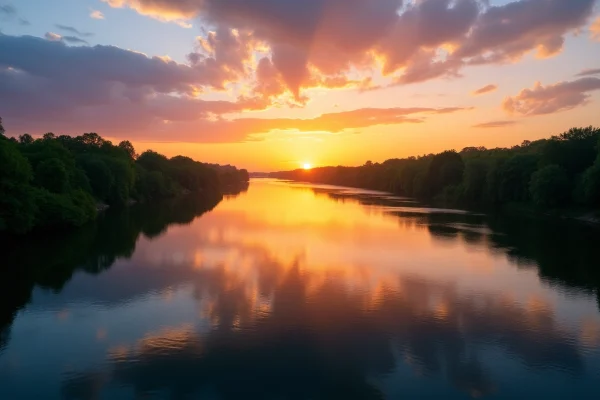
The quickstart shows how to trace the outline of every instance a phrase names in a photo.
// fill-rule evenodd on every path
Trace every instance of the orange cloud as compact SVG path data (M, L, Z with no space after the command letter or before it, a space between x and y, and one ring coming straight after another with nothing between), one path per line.
M460 108L410 108L362 109L326 114L309 119L275 118L271 119L253 118L242 118L230 120L209 118L193 112L186 100L182 99L166 108L155 108L156 112L147 112L144 108L123 104L119 107L108 107L93 115L86 115L82 113L70 114L70 118L48 118L42 121L35 119L20 119L11 124L11 132L22 132L41 133L48 130L68 134L80 134L84 126L93 126L96 132L112 137L125 136L136 141L173 142L224 143L264 140L265 134L276 131L291 131L307 133L321 132L338 133L374 126L425 122L428 115L447 114L470 109ZM207 104L201 103L197 106L214 108L218 104ZM230 107L228 103L224 102L223 107Z
M474 128L498 128L510 126L517 124L517 122L515 121L506 120L504 121L494 121L477 124L472 126Z
M153 0L149 1L143 0L101 0L114 8L123 8L128 7L138 12L139 14L147 16L166 22L174 22L179 24L184 27L191 27L186 21L195 17L198 13L198 2L190 1L179 1L171 2L167 0Z
M503 103L503 107L505 111L511 114L534 115L546 114L569 110L586 104L589 99L589 92L600 90L600 78L591 77L587 77L567 82L560 82L552 85L544 86L538 81L532 89L524 89L518 95L506 98Z
M445 114L465 110L462 108L387 108L382 109L374 108L367 108L335 113L324 114L318 117L311 119L241 119L233 122L240 123L245 123L252 122L255 126L257 132L263 132L276 129L281 130L318 131L339 132L344 130L374 126L379 125L388 125L404 123L417 123L424 122L423 117L415 117L412 115L425 114Z
M47 32L45 35L45 38L50 41L60 41L62 40L62 36L59 34L51 32Z
M170 124L162 130L151 129L142 131L138 134L145 140L153 140L162 136L165 141L205 142L215 143L263 140L265 136L258 136L275 131L292 131L308 133L321 132L337 133L375 126L425 122L426 115L447 114L470 109L449 107L451 108L388 108L384 109L370 108L324 114L314 118L306 119L278 118L269 119L253 118L243 118L231 120L220 119L213 121L204 119L179 123Z
M496 91L498 88L498 86L494 84L490 84L476 90L471 93L475 96L489 93Z
M591 34L592 39L599 41L600 41L600 17L598 17L592 24L590 28Z

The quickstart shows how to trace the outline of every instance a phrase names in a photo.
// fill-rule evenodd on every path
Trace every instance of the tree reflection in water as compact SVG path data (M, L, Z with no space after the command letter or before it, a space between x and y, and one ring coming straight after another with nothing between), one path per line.
M388 394L382 385L386 377L401 376L407 386L413 376L441 377L456 389L446 397L466 393L475 396L501 392L494 353L531 371L557 371L575 377L587 373L578 332L559 323L551 305L540 303L521 304L497 292L463 291L453 282L438 281L416 273L390 273L376 279L369 275L369 264L359 271L309 266L305 254L285 259L257 241L246 241L223 227L213 238L208 225L202 235L190 235L162 244L168 248L174 244L207 254L216 249L245 262L233 269L223 258L211 263L184 259L165 268L149 268L138 260L129 270L115 271L111 281L122 284L104 295L101 288L89 291L109 302L123 303L128 299L183 283L190 286L201 315L198 320L177 326L159 327L130 344L109 349L105 365L66 373L62 385L62 396L68 399L101 398L107 390L124 387L133 389L137 397L250 399L383 398ZM537 268L540 276L552 283L590 294L598 291L600 279L594 265L598 233L585 227L567 225L551 229L545 223L456 213L432 213L396 199L372 195L359 195L319 190L319 194L340 202L357 202L365 206L386 207L402 226L422 226L439 246L460 242L507 255L518 267ZM32 244L28 250L10 253L9 261L31 266L25 269L9 268L11 283L1 283L22 294L1 305L4 327L0 339L6 344L14 312L26 303L35 284L61 291L76 269L97 274L111 266L117 259L131 257L140 236L158 239L172 223L187 224L210 207L175 205L158 209L132 208L117 216L110 216L60 244L49 242ZM407 365L411 374L398 373ZM75 288L63 292L76 297ZM254 223L249 215L244 224Z

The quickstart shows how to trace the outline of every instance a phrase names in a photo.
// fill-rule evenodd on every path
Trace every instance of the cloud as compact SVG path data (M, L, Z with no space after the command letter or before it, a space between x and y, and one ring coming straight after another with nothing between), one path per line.
M87 41L78 37L74 36L66 35L68 36L62 36L62 40L70 44L89 44Z
M204 77L205 83L216 89L223 90L228 83L237 82L249 77L251 72L248 66L252 62L253 50L257 46L257 42L253 36L246 32L241 32L226 28L220 28L215 31L209 33L206 38L198 37L195 50L187 56L191 66L198 74Z
M598 41L600 41L600 17L598 17L592 24L590 28L591 36L592 39Z
M69 132L133 126L137 128L146 128L156 122L193 120L207 117L210 113L219 114L238 112L263 106L250 99L238 102L216 101L205 101L195 98L199 86L210 84L213 77L203 62L196 66L186 65L110 46L80 47L68 47L64 42L82 40L74 37L64 37L54 33L47 33L47 40L27 36L15 37L0 34L0 107L6 120L12 120L18 129L49 129L52 125ZM214 64L219 65L219 61L213 60Z
M15 7L13 5L9 4L5 5L0 5L0 14L2 14L8 17L13 17L17 15L17 11Z
M308 132L313 131L325 131L335 133L342 131L381 125L391 125L403 123L419 123L424 122L423 115L430 114L447 114L465 110L465 108L364 108L355 110L324 114L318 117L310 119L240 119L233 122L242 126L252 125L252 133L268 132L274 130L295 130Z
M319 131L340 132L346 129L356 129L379 125L422 122L427 115L457 112L463 108L414 108L366 109L327 114L311 119L249 119L225 120L222 116L247 110L261 110L271 105L271 98L281 92L280 83L272 75L274 64L267 58L259 61L256 87L251 96L241 96L235 101L215 101L203 100L196 97L203 86L223 85L223 80L239 78L247 73L245 59L250 56L252 37L222 29L210 36L208 41L198 43L198 51L190 54L191 64L180 64L166 58L154 57L110 46L72 47L64 43L84 40L48 32L46 40L28 36L15 37L0 34L0 106L11 132L42 132L50 130L63 133L80 133L86 131L98 131L111 136L126 135L130 137L156 140L206 142L227 142L247 140L253 135L279 130ZM325 79L319 82L330 87L348 85L350 81Z
M5 21L16 20L19 25L26 26L30 25L30 22L26 19L22 17L19 17L17 10L14 6L10 4L0 5L0 20L7 20Z
M198 87L210 83L218 66L225 66L227 70L243 73L244 64L239 61L246 54L244 37L235 36L219 38L219 32L207 45L212 56L187 65L110 46L72 47L65 45L65 37L49 32L50 41L27 36L19 37L0 35L0 107L6 120L8 131L18 133L27 132L36 133L48 131L73 134L92 130L113 137L125 136L137 139L168 141L213 142L231 142L256 139L255 135L276 130L322 131L335 132L378 125L422 122L429 115L457 112L461 108L416 108L366 109L327 114L311 119L270 119L248 118L226 120L222 116L247 110L263 109L271 104L259 97L241 97L236 101L210 101L197 98ZM267 95L279 92L277 88L268 88L271 64L263 60L264 71L259 80L265 86L260 90Z
M58 42L63 41L70 44L90 44L85 40L75 36L63 36L59 34L51 32L48 32L45 34L45 38L50 41Z
M582 71L575 76L579 77L582 77L596 75L600 74L600 68L596 68L598 69L586 69Z
M52 32L48 32L44 35L47 40L54 41L61 41L62 37L61 35Z
M476 64L506 62L517 60L530 51L535 49L539 57L548 57L556 54L562 50L566 33L570 32L585 25L593 10L595 0L521 0L504 5L491 7L481 16L473 27L470 34L454 54L462 58L467 58L469 63Z
M490 84L485 86L484 86L472 92L472 95L476 95L474 96L490 93L496 91L498 88L499 87L495 84Z
M114 8L123 8L127 7L133 9L142 15L148 16L166 22L173 22L185 27L190 26L186 21L196 17L202 0L147 0L101 0Z
M478 124L471 126L474 128L500 128L515 125L517 124L517 121L503 120L505 121L492 121Z
M62 125L68 128L77 121L104 123L112 109L129 110L141 123L125 121L123 125L144 129L157 121L162 129L176 135L175 125L186 122L182 129L195 129L199 137L219 137L208 129L218 130L223 123L215 120L228 113L263 109L278 105L301 106L307 103L312 88L369 90L442 78L460 77L463 69L470 65L512 62L532 52L543 58L560 52L566 35L588 26L595 0L518 0L492 7L487 0L307 0L303 2L285 0L103 0L112 7L126 7L160 20L185 24L195 19L213 30L203 32L183 63L108 46L69 46L65 44L82 44L87 34L69 26L59 26L64 36L54 34L47 40L25 37L0 36L0 89L8 90L24 109L34 107L42 115L50 115L57 110L73 117ZM233 100L224 102L202 101L197 96L208 91L220 91ZM23 120L27 113L2 105ZM55 97L46 94L34 87L42 87Z
M92 19L96 19L101 20L105 19L105 18L104 14L100 11L96 10L91 10L90 16Z
M72 35L82 37L90 37L94 35L93 33L89 32L83 32L71 26L69 26L63 25L59 24L54 25L59 29L65 32L71 33Z
M355 70L367 72L381 66L380 72L391 78L392 84L408 84L443 77L458 77L463 66L470 65L512 62L533 51L540 57L550 57L561 51L567 34L577 31L587 24L592 14L595 0L519 0L496 6L489 6L489 0L422 0L409 2L400 0L311 0L300 2L289 0L255 0L251 2L236 0L103 0L113 7L128 7L142 14L165 21L189 21L197 17L210 26L232 28L252 35L269 49L269 56L285 87L298 99L302 88L308 88L313 81L313 71L322 76L335 76L346 75Z
M286 131L290 134L305 133L341 133L374 126L425 122L427 115L434 115L447 114L467 110L463 108L403 108L373 109L368 108L320 115L318 117L307 119L279 118L268 119L260 118L242 118L230 120L219 119L214 121L205 119L189 123L182 123L168 124L163 131L149 131L139 133L144 140L155 140L201 142L208 142L213 143L263 140L269 133ZM206 132L206 135L198 136L198 131ZM177 132L177 136L172 136L167 132Z
M32 78L38 77L43 78L56 85L75 86L75 82L85 88L96 83L104 85L120 84L136 89L146 87L159 93L177 93L181 95L196 95L202 87L223 88L228 80L235 82L246 76L245 61L250 56L251 46L246 36L234 35L231 31L221 30L214 35L213 47L210 52L197 52L190 54L190 64L182 64L159 57L149 57L143 54L118 48L113 46L71 47L29 36L14 36L0 35L0 66L10 67L25 73ZM50 37L56 40L58 35L53 33Z
M560 82L552 85L544 86L538 81L532 89L524 89L518 95L506 98L503 103L504 110L511 114L530 115L537 115L546 114L569 110L584 105L588 102L590 96L589 92L600 90L600 78L590 77L587 77L568 82Z

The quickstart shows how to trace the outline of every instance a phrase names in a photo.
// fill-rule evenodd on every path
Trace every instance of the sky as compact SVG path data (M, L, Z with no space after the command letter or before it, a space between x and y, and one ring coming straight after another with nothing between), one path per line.
M79 134L92 131L115 142L130 140L139 152L150 149L172 156L182 154L204 162L236 165L257 172L295 169L306 165L354 165L473 146L504 147L557 134L576 126L600 126L600 0L93 0L0 0L0 115L8 135Z

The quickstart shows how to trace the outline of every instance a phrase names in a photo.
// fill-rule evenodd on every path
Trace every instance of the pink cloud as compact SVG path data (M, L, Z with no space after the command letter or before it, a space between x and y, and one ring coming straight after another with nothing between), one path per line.
M269 57L261 59L258 64L254 87L249 96L241 96L233 101L208 101L195 97L200 86L223 87L225 81L248 75L247 62L254 38L250 35L219 29L190 56L190 65L180 64L165 58L154 57L109 46L71 47L60 41L51 41L27 36L15 37L0 34L0 107L9 133L42 133L48 131L71 134L94 131L113 137L125 136L140 139L205 142L227 142L247 140L253 135L278 130L320 131L337 132L379 125L422 122L427 115L455 112L461 108L414 108L366 109L327 114L311 119L248 119L224 120L224 116L248 110L262 110L272 105L275 98L284 92L285 81ZM340 77L312 75L313 84L334 87L368 84Z
M407 84L447 76L460 76L459 70L466 65L511 62L532 51L540 57L549 57L561 52L566 34L584 27L591 16L595 0L519 0L497 6L490 6L488 0L423 0L408 3L401 0L311 0L301 2L289 0L104 0L114 7L129 7L141 13L165 20L199 18L210 25L230 27L249 32L253 37L266 43L271 52L271 60L287 89L299 98L299 91L313 80L311 72L314 68L319 74L337 76L348 73L352 68L366 71L382 63L382 74L392 76L395 84Z
M96 10L92 10L90 13L90 17L93 19L101 20L105 19L105 18L104 14L100 11Z
M472 92L473 95L478 96L476 95L481 95L493 92L497 90L498 88L498 86L494 84L491 84L484 86Z
M588 102L590 95L589 93L596 90L600 90L600 78L587 77L568 82L560 82L552 85L544 86L538 81L532 89L523 89L518 95L506 98L503 103L504 110L511 114L530 115L535 115L546 114L569 110L584 105Z
M581 77L587 76L600 75L600 68L596 68L598 69L586 69L577 74L576 76Z
M394 85L404 85L444 77L459 77L466 65L511 62L532 51L546 58L561 51L565 37L587 25L591 17L595 0L517 0L501 6L490 6L487 0L313 0L104 0L113 7L129 7L144 15L185 24L194 19L215 29L200 36L186 63L178 63L164 57L153 57L111 46L67 46L86 43L75 36L48 36L54 41L26 36L19 37L0 35L0 106L4 118L20 129L44 129L36 121L45 120L66 131L101 130L129 133L125 128L140 131L198 141L221 141L244 140L251 134L263 132L271 123L224 121L223 116L248 110L261 110L276 105L302 106L308 101L306 90L312 88L355 88L360 91L377 89L372 73L377 69ZM505 101L505 108L513 113L530 114L542 113L547 109L562 110L584 104L594 84L582 80L526 90ZM422 121L422 116L397 114L397 110L318 117L315 121L276 120L279 129L309 129L335 131L339 127L334 119L345 120L353 128L385 124ZM229 90L236 88L231 101L208 101L197 98L201 92Z

